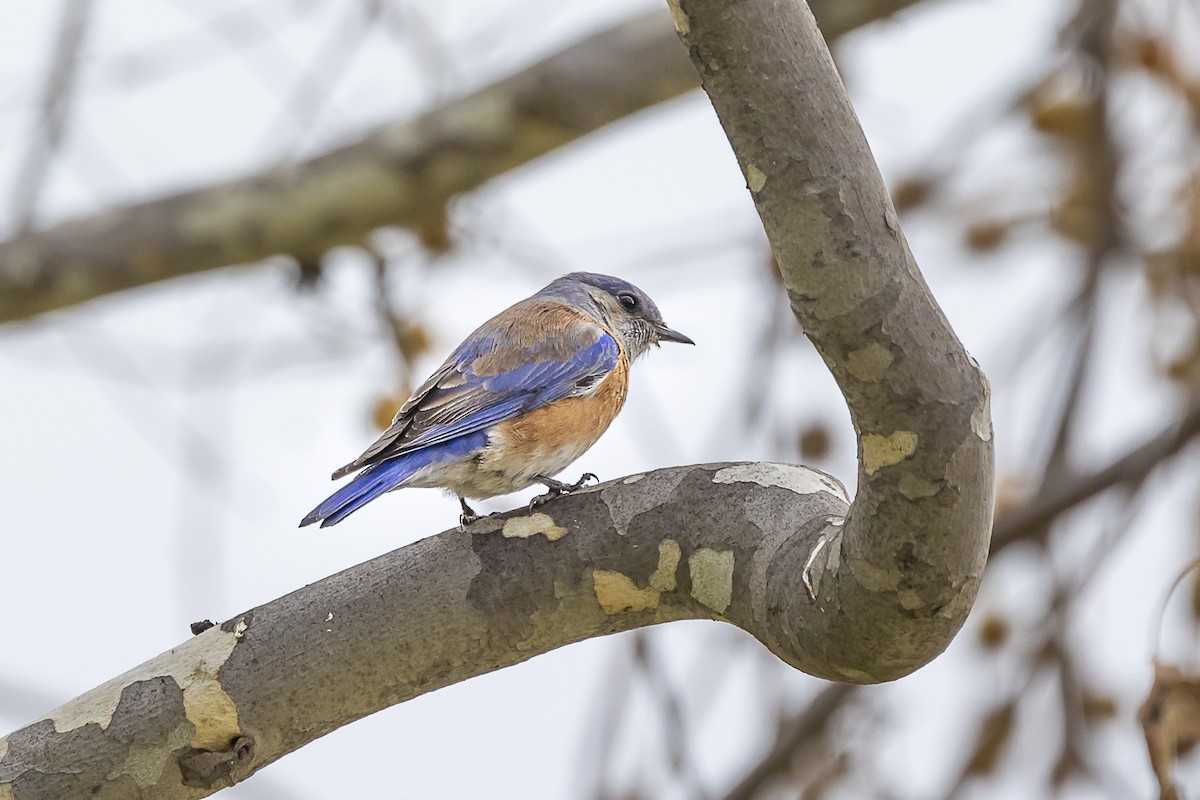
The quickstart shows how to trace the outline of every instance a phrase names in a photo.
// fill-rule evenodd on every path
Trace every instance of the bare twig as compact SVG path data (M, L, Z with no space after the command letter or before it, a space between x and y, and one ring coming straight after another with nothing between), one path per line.
M1115 486L1137 482L1143 479L1163 462L1175 455L1200 434L1200 405L1191 408L1178 420L1166 427L1161 433L1099 470L1076 477L1067 482L1047 486L1024 507L998 519L993 531L992 548L994 552L1018 540L1038 537L1044 534L1045 527L1061 513Z
M40 135L31 135L30 146L17 174L12 202L12 211L17 231L24 232L30 227L48 170L61 144L78 71L80 48L87 29L92 7L92 0L67 0L41 100L39 119Z
M827 687L814 697L806 710L790 723L767 756L742 778L726 796L724 800L751 800L770 779L784 771L795 753L802 744L822 731L835 712L839 710L856 689L850 685L836 684Z

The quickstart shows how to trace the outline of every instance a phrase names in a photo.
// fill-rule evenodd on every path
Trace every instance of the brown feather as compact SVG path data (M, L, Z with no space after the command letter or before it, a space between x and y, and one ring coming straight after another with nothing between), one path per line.
M596 343L606 331L587 315L560 301L543 298L531 298L510 307L476 329L464 342L471 342L483 337L504 345L478 356L468 365L458 364L458 350L401 406L388 429L357 458L334 472L332 476L335 480L374 463L418 449L427 444L412 445L413 441L429 430L461 421L488 405L488 391L477 384L469 384L464 368L479 376L496 376L534 361L569 360L582 350Z

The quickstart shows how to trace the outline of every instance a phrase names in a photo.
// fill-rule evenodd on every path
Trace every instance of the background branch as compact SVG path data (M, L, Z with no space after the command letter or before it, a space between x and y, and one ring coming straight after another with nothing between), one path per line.
M443 217L449 199L608 124L696 88L697 79L663 13L647 13L592 36L516 74L414 119L384 125L353 143L299 163L281 165L256 176L187 191L60 224L43 231L23 233L0 245L0 324L169 278L287 254L312 270L325 252L337 246L359 244L371 230L388 225L416 227ZM826 33L832 37L919 2L886 0L858 4L855 13L837 12L838 3L826 0L813 6L831 16Z

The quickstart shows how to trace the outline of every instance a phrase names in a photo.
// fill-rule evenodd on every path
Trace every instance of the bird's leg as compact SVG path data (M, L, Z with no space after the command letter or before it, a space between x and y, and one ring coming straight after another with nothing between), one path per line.
M462 511L459 528L463 531L469 525L481 518L467 503L465 498L460 496L459 498Z
M568 484L546 476L534 476L534 481L541 483L547 487L548 491L544 494L533 497L528 507L530 511L555 497L574 492L584 487L589 481L595 481L599 479L594 473L586 472L573 484Z

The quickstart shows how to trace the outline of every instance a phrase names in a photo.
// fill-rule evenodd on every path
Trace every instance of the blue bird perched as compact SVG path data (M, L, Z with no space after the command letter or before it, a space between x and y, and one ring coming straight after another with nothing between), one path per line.
M384 493L404 487L439 487L459 496L462 526L479 519L466 500L490 498L540 483L549 489L530 504L581 488L592 475L588 473L572 485L553 478L596 443L619 412L627 396L630 364L650 347L664 341L695 344L690 338L666 326L656 305L644 292L624 280L600 274L575 272L556 279L536 294L506 309L476 329L400 408L389 428L358 458L333 473L333 480L359 470L355 478L316 507L299 524L334 525Z

